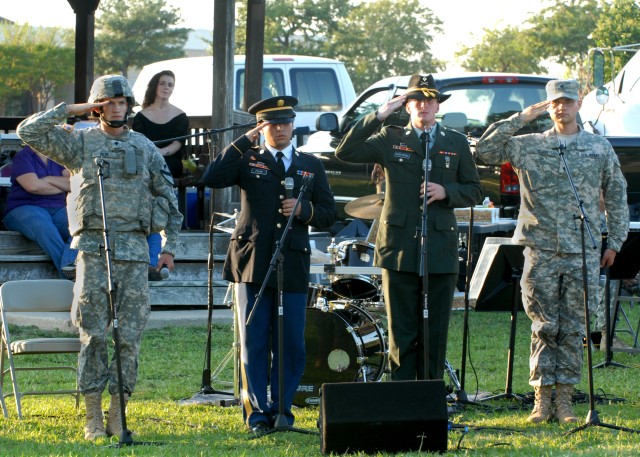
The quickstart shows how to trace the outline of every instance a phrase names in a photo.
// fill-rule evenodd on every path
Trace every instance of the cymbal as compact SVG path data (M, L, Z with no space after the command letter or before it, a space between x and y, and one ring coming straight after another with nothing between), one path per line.
M234 229L232 228L219 225L214 225L214 229L219 231L231 234L233 233Z
M375 194L361 197L350 202L345 205L345 212L351 216L363 219L378 219L381 214L383 206L385 193L382 193Z

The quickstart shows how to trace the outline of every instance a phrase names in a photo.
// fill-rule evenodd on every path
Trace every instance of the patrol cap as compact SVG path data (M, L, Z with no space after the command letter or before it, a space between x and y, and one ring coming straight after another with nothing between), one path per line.
M431 74L427 75L414 74L410 78L405 96L409 99L423 100L428 99L436 99L439 103L443 102L449 98L450 94L443 95L437 90L434 78Z
M566 98L574 100L579 100L579 82L573 79L567 79L565 80L551 80L546 85L547 100L552 101L561 98Z
M298 101L297 98L290 96L278 96L261 100L249 107L248 112L256 116L257 122L268 121L272 124L293 123L296 115L295 111L292 109L297 105Z

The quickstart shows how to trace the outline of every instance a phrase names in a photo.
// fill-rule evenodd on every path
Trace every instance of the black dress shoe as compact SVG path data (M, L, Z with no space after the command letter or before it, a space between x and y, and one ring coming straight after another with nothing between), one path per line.
M270 428L265 422L257 422L257 423L251 426L250 431L255 437L261 437L265 435L269 432Z

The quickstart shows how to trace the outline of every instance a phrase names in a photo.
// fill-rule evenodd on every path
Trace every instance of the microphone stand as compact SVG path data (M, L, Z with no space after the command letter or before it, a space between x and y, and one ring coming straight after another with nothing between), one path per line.
M121 431L118 443L113 446L117 447L130 446L136 444L161 444L163 443L133 442L131 431L127 430L126 419L126 407L124 399L124 390L122 378L122 369L120 349L118 306L116 298L117 286L114 282L113 277L113 268L107 219L104 189L104 179L109 178L109 171L110 163L98 156L95 160L98 169L97 171L102 215L104 248L107 271L108 289L112 321L112 330L114 345L114 350L116 361L121 427Z
M278 387L278 393L279 397L278 412L273 428L269 429L263 436L282 431L289 431L307 434L318 434L317 432L300 429L289 425L284 414L284 337L283 280L283 273L282 266L284 261L284 257L281 251L291 226L302 197L313 177L304 175L300 190L295 204L284 228L281 238L276 244L276 248L272 256L267 273L255 300L254 305L247 319L246 326L250 325L257 307L263 294L273 270L277 267L277 289L278 315L277 319L278 337L277 348L279 356L278 371L279 378Z
M180 404L212 404L218 406L233 406L237 404L238 400L235 396L234 392L218 391L213 388L211 384L211 362L213 306L213 282L215 262L214 249L214 214L212 211L210 220L209 231L208 272L208 300L207 307L208 311L207 326L207 338L205 348L205 365L202 373L201 390L193 395L190 399L182 400ZM234 384L236 383L236 379L234 379Z
M422 202L422 207L420 233L420 259L419 274L422 280L423 323L423 379L426 380L430 379L429 366L430 351L429 344L429 316L428 293L429 277L428 279L427 256L427 203L428 199L427 192L427 188L429 179L430 163L429 151L430 135L425 129L426 136L425 147L424 171L423 180L424 191Z
M564 151L566 147L562 142L559 146L559 156L561 159L580 212L580 216L573 216L580 219L581 241L582 271L584 306L584 313L586 337L589 397L589 409L585 424L577 427L566 433L565 436L578 432L592 426L597 426L640 434L640 430L636 430L607 423L601 422L595 408L594 393L592 351L590 337L588 275L586 256L585 225L590 238L592 248L596 250L597 246L584 208L584 202L579 195L573 181L572 176L567 164Z

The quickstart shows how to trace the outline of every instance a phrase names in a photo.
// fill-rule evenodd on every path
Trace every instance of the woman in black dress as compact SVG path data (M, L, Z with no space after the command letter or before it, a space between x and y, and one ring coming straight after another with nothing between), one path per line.
M174 73L168 70L164 70L153 76L148 84L142 105L142 110L135 115L132 126L133 130L141 133L154 142L188 135L189 124L187 115L177 107L169 103L169 99L173 92L175 84L175 78ZM178 178L183 174L182 155L184 140L176 141L156 143L165 159L173 177Z
M189 133L188 116L181 110L168 102L173 92L175 84L175 76L172 71L164 70L154 75L149 82L144 97L142 105L143 109L135 115L132 126L133 130L143 134L152 141L157 142L163 140L184 136ZM165 142L155 143L164 157L173 178L179 178L183 173L182 154L184 139ZM147 238L150 258L149 280L158 280L162 279L159 272L162 265L157 265L161 247L161 234L152 232Z

